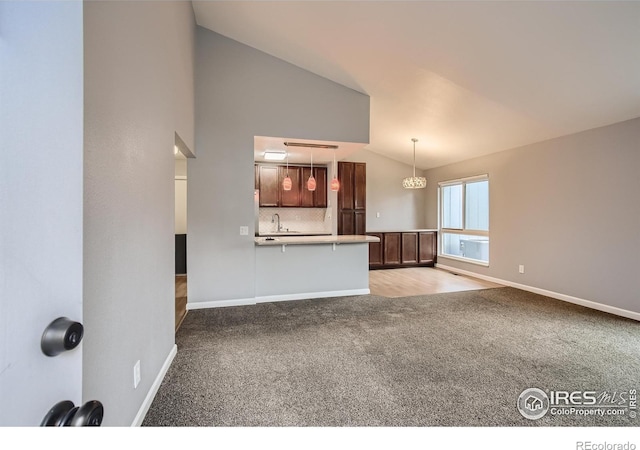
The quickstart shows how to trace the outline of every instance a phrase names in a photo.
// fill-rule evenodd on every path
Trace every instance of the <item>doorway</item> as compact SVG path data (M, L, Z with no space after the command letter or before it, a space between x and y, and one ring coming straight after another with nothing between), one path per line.
M187 313L187 165L187 158L193 156L176 133L176 141L174 145L175 169L174 179L175 185L175 331L177 332Z

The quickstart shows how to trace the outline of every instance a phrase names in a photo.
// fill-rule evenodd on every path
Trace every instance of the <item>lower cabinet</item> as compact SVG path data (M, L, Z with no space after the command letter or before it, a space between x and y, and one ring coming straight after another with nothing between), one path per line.
M375 266L382 266L384 262L383 239L383 233L366 233L368 235L380 238L380 242L371 242L369 245L369 263L370 267Z
M418 232L411 232L409 233L402 233L402 264L418 264Z
M419 244L418 263L423 264L435 264L436 257L437 253L437 241L435 232L419 232Z
M434 266L436 261L437 247L436 231L408 231L406 232L374 232L366 234L380 238L380 242L369 243L369 265L370 269L420 266Z
M401 264L401 233L384 233L383 248L384 249L383 260L384 265L397 265Z
M338 235L362 235L366 234L366 211L350 210L343 210L339 212L338 229Z

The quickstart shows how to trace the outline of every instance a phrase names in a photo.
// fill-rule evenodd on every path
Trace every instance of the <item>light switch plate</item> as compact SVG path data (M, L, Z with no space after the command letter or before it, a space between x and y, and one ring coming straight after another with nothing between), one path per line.
M248 226L240 226L240 235L248 235Z

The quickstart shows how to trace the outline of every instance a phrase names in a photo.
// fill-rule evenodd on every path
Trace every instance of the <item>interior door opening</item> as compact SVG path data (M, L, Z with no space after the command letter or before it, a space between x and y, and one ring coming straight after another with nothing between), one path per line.
M175 186L175 331L177 332L187 313L187 158L193 156L176 133L176 141L174 145L175 167L175 174L174 178Z

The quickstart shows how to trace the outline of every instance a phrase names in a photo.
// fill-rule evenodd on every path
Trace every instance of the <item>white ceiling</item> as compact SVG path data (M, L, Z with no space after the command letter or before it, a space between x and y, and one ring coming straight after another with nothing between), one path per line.
M544 1L408 1L289 1L285 2L193 1L197 24L368 95L371 99L371 126L369 150L412 165L414 137L419 139L416 147L418 168L430 168L633 118L640 117L640 2Z

